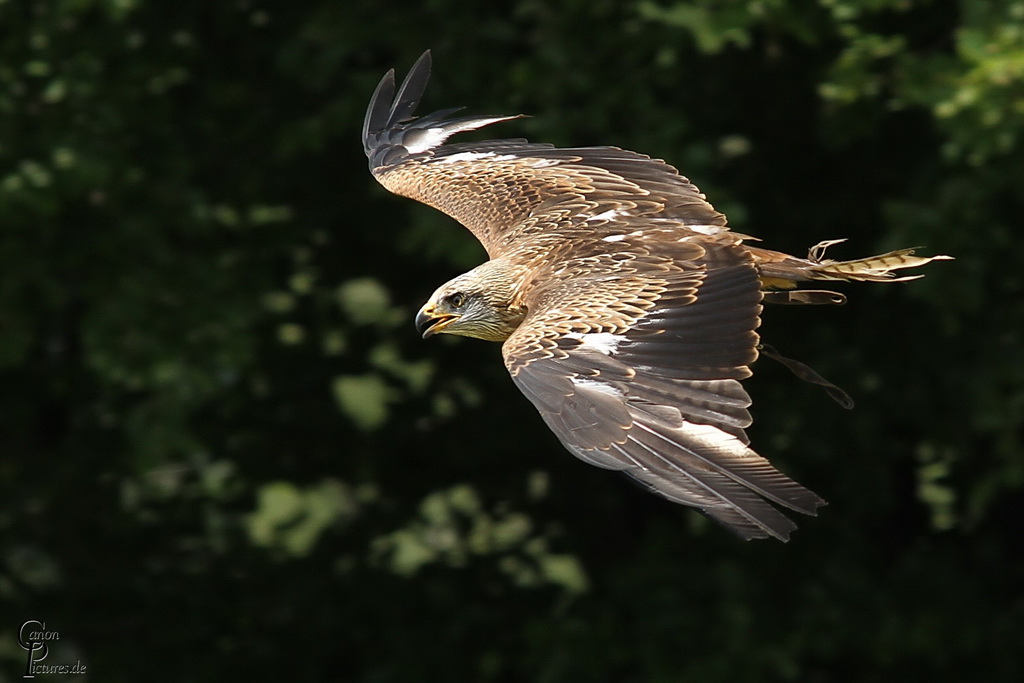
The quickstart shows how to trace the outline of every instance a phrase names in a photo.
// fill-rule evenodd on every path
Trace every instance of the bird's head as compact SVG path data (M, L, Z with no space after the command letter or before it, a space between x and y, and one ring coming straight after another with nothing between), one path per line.
M525 315L525 308L512 304L515 290L514 283L502 272L497 272L485 264L452 280L438 288L416 315L416 326L424 338L443 333L476 338L492 341L505 341L518 326Z

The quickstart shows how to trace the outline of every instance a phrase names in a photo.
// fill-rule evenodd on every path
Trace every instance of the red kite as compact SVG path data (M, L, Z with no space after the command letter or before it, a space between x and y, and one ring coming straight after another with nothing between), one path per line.
M447 145L450 135L519 117L515 116L453 116L455 108L416 118L412 116L430 76L430 51L419 58L397 92L393 69L384 76L373 95L364 122L363 141L372 174L386 189L439 209L467 227L485 247L490 260L438 288L415 319L424 337L444 333L502 342L503 358L512 378L568 450L589 464L626 473L667 499L697 508L746 539L771 536L786 541L796 525L772 504L810 515L825 501L778 471L748 446L750 398L740 383L763 348L756 332L763 301L787 303L843 303L844 297L836 292L795 289L798 281L900 281L893 272L949 257L917 257L910 248L855 261L824 260L825 241L805 259L751 246L749 237L733 232L694 184L665 162L614 147L557 148L516 139ZM799 374L826 387L842 400L846 397L803 365L782 359Z

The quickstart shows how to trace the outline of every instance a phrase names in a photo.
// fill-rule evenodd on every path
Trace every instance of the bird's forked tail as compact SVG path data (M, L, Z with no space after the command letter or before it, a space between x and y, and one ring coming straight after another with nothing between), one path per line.
M767 289L792 289L797 282L814 280L827 281L901 282L921 278L921 274L897 276L897 270L920 267L937 260L952 260L951 256L941 255L925 257L915 255L915 248L900 249L861 259L838 261L823 258L826 248L846 240L830 240L821 242L810 249L806 259L790 256L782 253L754 247L748 247L754 257L760 271L762 282ZM820 303L840 303L837 301L823 301Z

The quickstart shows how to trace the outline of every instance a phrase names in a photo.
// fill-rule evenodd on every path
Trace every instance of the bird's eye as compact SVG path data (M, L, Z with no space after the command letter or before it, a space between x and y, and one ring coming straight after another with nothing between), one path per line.
M466 296L460 292L456 292L448 296L448 301L450 305L454 308L459 308L463 307L466 302Z

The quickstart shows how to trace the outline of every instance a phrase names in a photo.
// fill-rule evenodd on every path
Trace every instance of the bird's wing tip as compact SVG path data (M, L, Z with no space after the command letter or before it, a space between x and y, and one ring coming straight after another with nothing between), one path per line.
M371 135L378 132L384 128L387 122L387 118L393 102L395 87L395 70L392 68L387 71L378 83L372 95L364 117L362 135L365 147L369 144Z
M394 68L388 70L381 79L371 98L364 118L362 134L365 152L370 155L376 143L373 138L401 121L411 118L424 92L430 77L432 61L431 49L427 49L418 58L396 91L396 73Z

